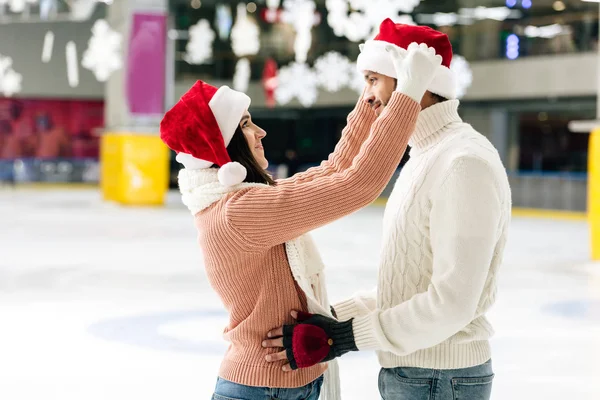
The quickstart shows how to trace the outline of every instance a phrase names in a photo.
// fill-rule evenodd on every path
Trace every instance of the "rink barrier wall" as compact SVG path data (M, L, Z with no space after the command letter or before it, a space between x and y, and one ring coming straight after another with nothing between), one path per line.
M512 215L521 218L534 218L573 221L588 221L588 216L586 212L557 210L517 207L513 207L512 211ZM71 190L75 191L82 190L99 189L98 184L76 183L51 183L37 182L35 183L21 183L17 184L16 189L21 190L40 191ZM387 202L387 197L381 197L372 203L373 206L384 207ZM7 190L1 186L0 184L0 190Z
M512 214L514 217L525 218L534 218L558 220L573 221L587 221L588 217L586 212L570 211L557 210L539 209L529 208L513 207ZM387 202L387 198L381 197L371 204L375 206L384 207Z
M600 261L600 127L590 133L588 156L588 209L589 218L590 240L591 257L593 261Z

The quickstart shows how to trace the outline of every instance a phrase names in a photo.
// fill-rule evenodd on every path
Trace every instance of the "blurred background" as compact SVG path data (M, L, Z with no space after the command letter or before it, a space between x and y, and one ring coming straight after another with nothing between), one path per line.
M494 399L599 399L600 387L600 247L600 137L594 131L598 114L598 50L600 3L587 0L284 0L226 1L204 0L0 0L0 381L0 399L210 398L225 345L219 336L228 318L205 278L190 216L178 197L176 176L180 166L157 136L160 118L198 78L217 86L226 84L250 95L252 119L269 133L263 142L272 174L281 178L320 163L332 151L364 84L354 65L362 42L373 37L384 17L403 23L428 25L449 35L455 52L451 68L458 77L462 118L495 144L509 175L513 195L514 217L498 302L492 318L498 332L493 342L497 375ZM375 284L383 205L394 183L393 178L380 199L368 208L315 232L329 269L330 296L336 301ZM371 355L350 355L342 366L345 399L377 398L377 360ZM397 170L410 158L410 148Z

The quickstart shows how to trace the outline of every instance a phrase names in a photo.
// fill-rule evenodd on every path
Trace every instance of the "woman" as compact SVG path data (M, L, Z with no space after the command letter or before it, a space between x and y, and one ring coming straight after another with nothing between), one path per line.
M250 98L225 86L217 89L199 80L165 116L161 124L161 139L178 154L177 160L186 167L179 172L179 183L184 202L194 216L208 277L229 312L230 321L223 335L231 344L222 363L213 399L318 399L324 375L327 370L327 399L339 399L336 363L322 364L289 372L282 371L282 364L266 362L266 358L273 352L260 346L268 330L291 322L289 311L295 309L330 315L322 274L323 266L315 246L306 234L310 231L358 210L374 201L390 179L401 159L420 110L419 102L440 61L427 52L407 56L397 88L379 119L361 98L348 118L348 123L333 154L318 167L284 180L274 181L265 171L268 165L261 142L267 133L253 123L248 110ZM423 68L414 59L430 62L433 68Z

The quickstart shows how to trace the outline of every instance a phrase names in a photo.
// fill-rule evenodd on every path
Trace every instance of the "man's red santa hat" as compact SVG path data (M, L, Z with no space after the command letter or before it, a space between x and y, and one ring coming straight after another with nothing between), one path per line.
M435 49L436 53L442 57L442 63L439 67L433 80L429 87L428 91L448 99L456 99L456 83L454 75L450 70L450 64L452 60L452 47L447 35L426 26L417 26L401 24L396 24L389 18L381 23L379 33L373 40L369 40L359 46L361 51L357 60L357 67L359 71L370 71L382 74L397 79L392 59L385 49L386 45L392 44L400 48L400 53L404 52L412 42L423 43Z
M188 169L204 169L209 168L214 164L220 167L218 174L219 182L225 186L232 186L243 182L247 173L245 168L237 162L232 162L226 149L230 142L239 124L242 117L250 105L251 101L247 95L224 86L218 89L201 81L197 81L189 91L185 93L177 104L165 114L160 125L160 136L164 143L174 151L178 153L176 159Z

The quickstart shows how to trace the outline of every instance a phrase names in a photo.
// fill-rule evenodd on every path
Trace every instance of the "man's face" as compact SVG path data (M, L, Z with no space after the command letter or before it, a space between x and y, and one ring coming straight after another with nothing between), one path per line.
M369 103L377 116L379 116L389 101L396 86L396 79L377 73L370 71L364 71L364 75L366 83L366 86L363 98L365 102Z

